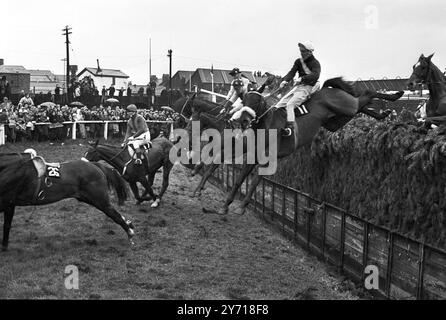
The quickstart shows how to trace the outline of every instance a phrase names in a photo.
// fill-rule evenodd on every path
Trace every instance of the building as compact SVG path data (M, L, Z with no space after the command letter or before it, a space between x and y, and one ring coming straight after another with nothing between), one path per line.
M62 91L65 85L65 77L62 75L57 75L53 74L50 70L28 70L30 73L30 91L36 94L41 92L47 94L45 93L51 92L53 95L55 89L58 84Z
M100 93L104 85L107 89L113 84L116 90L119 90L122 86L125 90L129 83L129 76L120 70L86 67L81 71L77 74L77 78L80 80L89 75L93 80Z
M193 89L195 85L199 89L212 90L212 82L211 69L199 68L192 74L191 79L187 83L187 87ZM233 78L229 73L232 70L227 70L213 69L213 76L214 92L220 93L223 92L228 92ZM252 72L250 71L241 71L243 75L247 77L251 82L256 82Z
M180 91L184 91L185 89L189 90L190 89L188 84L191 79L191 78L195 71L183 71L181 70L176 72L172 78L172 88L175 89L179 89ZM166 87L170 86L168 80L167 83L164 83L165 88Z
M30 91L30 72L22 66L16 65L4 65L4 60L0 58L0 77L5 76L10 85L12 95L19 95L22 90L26 93Z

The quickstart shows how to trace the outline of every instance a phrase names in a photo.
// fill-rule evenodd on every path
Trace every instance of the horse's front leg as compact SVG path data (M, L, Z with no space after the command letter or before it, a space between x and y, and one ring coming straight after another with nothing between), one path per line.
M257 172L254 178L249 186L248 191L243 200L241 206L241 214L244 214L246 210L246 208L250 202L252 195L256 189L256 188L263 177Z
M133 182L129 182L130 187L134 196L137 201L136 203L137 205L141 204L144 200L139 196L139 192L137 184L135 181L131 181Z
M195 197L196 195L200 196L201 194L201 192L204 188L205 184L209 178L217 168L218 168L219 164L212 163L207 169L203 175L200 181L200 182L194 191L192 195L192 197Z
M15 210L15 206L9 206L4 209L4 217L3 236L2 247L2 251L6 251L8 249L9 239L9 235L13 218Z
M227 214L230 205L233 201L239 189L243 182L246 178L252 171L257 165L258 164L245 164L242 169L241 173L237 178L237 179L232 187L232 188L228 195L225 203L223 207L223 213Z
M194 169L193 169L191 174L189 175L192 177L193 177L200 172L200 171L204 166L205 165L204 162L200 162L199 164L195 165Z
M157 197L158 198L153 191L152 187L155 174L156 173L150 173L148 177L148 179L143 179L141 182L146 191L146 193L148 193L150 197L150 198L147 199L152 199L155 201L157 201Z

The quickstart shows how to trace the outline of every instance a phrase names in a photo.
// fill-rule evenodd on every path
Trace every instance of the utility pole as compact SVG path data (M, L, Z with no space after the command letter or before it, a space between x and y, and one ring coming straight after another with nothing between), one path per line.
M149 85L151 81L151 38L149 38Z
M69 105L70 101L69 93L70 75L69 51L69 43L70 45L69 38L69 34L73 33L71 31L70 33L71 28L68 26L67 26L62 30L65 33L61 34L66 36L66 81L66 86L67 102Z
M168 51L169 63L169 106L173 105L172 104L172 51L170 48Z

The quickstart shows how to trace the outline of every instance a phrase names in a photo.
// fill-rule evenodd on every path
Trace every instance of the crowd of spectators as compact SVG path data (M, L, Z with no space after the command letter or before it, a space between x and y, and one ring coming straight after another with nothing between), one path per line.
M72 125L71 122L88 121L111 121L120 120L123 122L115 123L108 123L110 136L120 136L124 134L126 129L126 122L129 118L124 106L114 105L106 105L94 106L90 108L80 105L61 105L49 102L35 106L32 98L28 94L21 98L17 105L13 105L9 99L5 96L0 106L0 124L4 124L6 137L7 141L12 142L28 140L35 141L56 140L62 141L71 136ZM101 123L77 123L77 129L81 138L99 138L103 133L105 124ZM138 111L148 120L167 121L176 121L179 115L168 110L156 110L152 108Z

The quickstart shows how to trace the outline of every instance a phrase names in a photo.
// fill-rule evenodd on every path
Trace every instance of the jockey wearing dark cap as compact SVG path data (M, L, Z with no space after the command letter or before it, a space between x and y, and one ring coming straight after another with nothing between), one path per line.
M312 45L308 43L299 43L298 46L302 57L296 60L292 68L282 80L280 87L283 88L287 83L293 79L296 73L300 74L295 86L276 104L275 108L286 107L287 115L287 123L283 135L286 136L291 136L293 132L295 117L294 112L294 108L298 107L315 91L319 88L319 84L318 80L320 75L321 69L319 61L314 57L313 53L314 49ZM309 111L304 110L306 114Z
M137 154L139 159L141 159L141 154L145 145L151 141L150 132L148 128L147 124L143 116L137 114L137 108L134 104L130 104L126 109L130 117L127 123L127 129L126 134L124 140L124 144L131 145Z
M241 101L244 93L248 92L248 88L250 83L250 80L244 76L238 68L234 68L229 74L234 78L231 84L231 88L226 98L227 100L225 105L225 109L228 110L232 106L234 109L237 105L241 105Z

